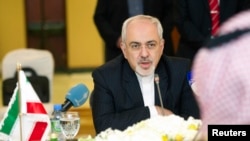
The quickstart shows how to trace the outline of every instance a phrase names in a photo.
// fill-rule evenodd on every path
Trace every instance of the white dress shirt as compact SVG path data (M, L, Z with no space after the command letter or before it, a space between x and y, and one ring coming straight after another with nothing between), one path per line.
M150 113L151 118L153 116L158 115L157 112L156 108L155 107L155 99L154 78L154 74L152 74L148 76L143 77L139 75L136 73L140 86L144 102L144 105L149 107Z

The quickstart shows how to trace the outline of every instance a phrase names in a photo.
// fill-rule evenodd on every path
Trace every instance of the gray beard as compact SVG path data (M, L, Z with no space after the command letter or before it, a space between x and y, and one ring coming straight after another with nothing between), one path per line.
M137 74L143 77L144 76L148 76L154 74L155 68L154 66L153 66L146 70L141 68L139 65L137 65L135 70Z

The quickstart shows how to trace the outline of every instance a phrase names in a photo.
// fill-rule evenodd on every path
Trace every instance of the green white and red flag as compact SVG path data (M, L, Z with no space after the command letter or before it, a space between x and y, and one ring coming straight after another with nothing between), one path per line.
M28 80L23 70L19 70L19 77L18 84L14 91L13 95L10 101L6 112L0 124L0 139L6 140L19 141L42 141L46 140L50 131L50 121L49 116L46 111L43 104L36 93L31 84Z

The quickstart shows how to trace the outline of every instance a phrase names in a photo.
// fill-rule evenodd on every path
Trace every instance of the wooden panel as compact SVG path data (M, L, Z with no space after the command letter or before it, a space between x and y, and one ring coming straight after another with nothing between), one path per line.
M25 2L27 30L27 43L29 48L37 48L49 50L53 55L55 63L55 69L58 70L63 70L67 69L67 50L66 43L65 20L65 0L26 0Z

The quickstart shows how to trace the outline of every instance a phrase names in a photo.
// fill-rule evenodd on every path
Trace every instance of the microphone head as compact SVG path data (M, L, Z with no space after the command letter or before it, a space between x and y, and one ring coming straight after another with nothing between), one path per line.
M154 80L158 85L159 83L160 80L158 79L160 79L158 74L155 74L154 76Z
M79 84L77 85L70 89L70 90L67 94L65 98L71 102L74 107L78 107L84 104L88 98L89 94L89 91L87 87L83 84Z

